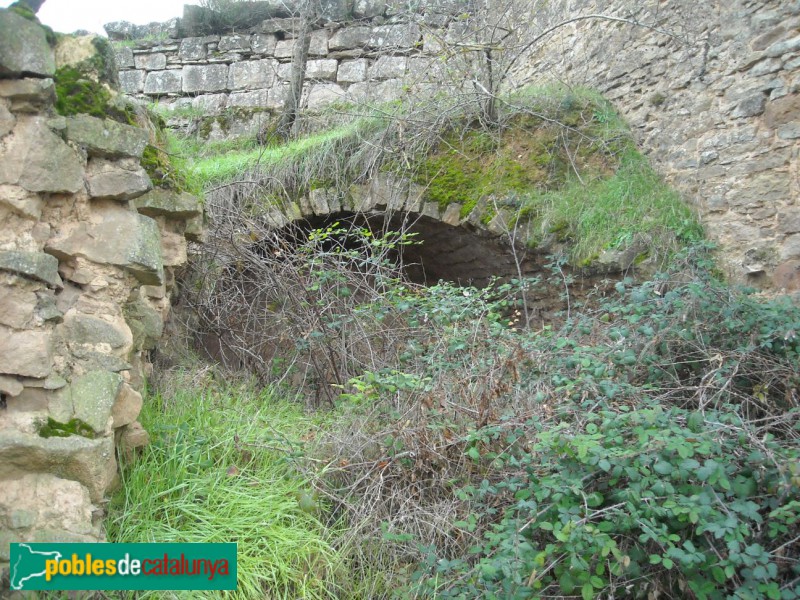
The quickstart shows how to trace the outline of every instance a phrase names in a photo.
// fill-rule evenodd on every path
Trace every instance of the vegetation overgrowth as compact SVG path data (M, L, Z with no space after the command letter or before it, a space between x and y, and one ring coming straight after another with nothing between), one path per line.
M328 227L296 250L296 270L286 269L263 287L277 296L250 296L250 313L272 312L260 322L275 321L292 344L244 367L289 392L312 379L320 392L309 400L321 415L305 444L267 442L298 483L284 494L289 499L298 489L312 490L321 520L313 524L331 550L331 567L325 590L340 598L546 598L547 597L800 598L800 309L787 300L763 300L748 290L735 290L717 278L707 247L693 247L675 256L672 268L643 283L620 281L609 296L571 304L560 325L534 331L521 326L519 292L526 282L512 281L477 290L444 283L424 288L405 282L384 251L414 241L394 234L383 240L357 230ZM282 431L281 411L266 402L261 414L252 403L243 411L254 438L246 438L228 412L219 419L242 439L293 438L309 429L286 422L293 432ZM169 405L182 406L188 432L210 431L205 422L228 405L242 407L237 393L227 393L209 405L186 397ZM218 480L234 460L208 454L188 457L191 470L199 465ZM142 504L142 514L168 521L168 503L186 504L186 494L154 499L159 508ZM370 255L353 243L363 233ZM143 472L164 470L157 458ZM279 345L264 332L264 346ZM135 523L130 501L124 515ZM176 485L168 471L164 488ZM195 519L179 521L191 531Z
M457 109L423 117L397 104L370 108L341 106L305 125L306 134L286 143L269 134L269 126L260 135L209 143L195 136L172 136L169 153L185 167L194 188L212 192L224 202L235 196L245 221L278 207L288 213L288 207L316 188L332 189L347 202L353 184L369 182L385 171L423 186L425 201L437 203L442 211L453 202L459 205L462 217L487 224L502 210L507 226L522 225L532 248L554 236L569 247L571 264L588 265L605 250L627 247L635 240L645 240L655 260L663 260L673 248L702 239L702 231L692 211L655 171L637 149L628 129L607 101L583 89L548 88L527 90L508 97L502 105L499 122L489 128Z
M229 522L244 529L235 536L248 559L242 597L445 598L659 597L666 598L800 599L800 339L800 309L788 301L768 300L721 282L693 215L651 170L608 105L585 94L509 98L503 129L480 129L463 114L443 116L430 130L413 130L408 121L371 114L289 144L273 146L254 140L201 149L191 177L203 184L214 225L204 256L184 279L182 299L193 311L198 343L212 341L228 377L255 377L256 385L293 398L301 390L312 417L256 394L224 385L158 399L157 421L177 424L166 432L153 420L154 446L125 469L126 485L110 521L113 540L214 537ZM398 258L418 239L404 231L380 233L357 219L335 221L313 231L276 232L257 210L324 186L343 190L384 170L405 173L451 202L491 211L509 210L517 224L531 218L540 236L556 236L573 244L569 259L580 262L643 237L668 247L669 267L647 281L601 285L582 303L573 297L566 254L551 256L550 270L535 278L506 279L480 289L444 283L425 287L408 282ZM261 532L243 520L265 497L277 505L261 508L303 517L301 530L313 549L267 554ZM526 297L545 288L562 290L564 310L552 323L534 330ZM163 473L163 494L141 493L151 472ZM233 511L214 502L218 489L244 503ZM437 181L454 160L465 180ZM279 482L277 498L254 483L269 480ZM210 152L226 152L218 163Z

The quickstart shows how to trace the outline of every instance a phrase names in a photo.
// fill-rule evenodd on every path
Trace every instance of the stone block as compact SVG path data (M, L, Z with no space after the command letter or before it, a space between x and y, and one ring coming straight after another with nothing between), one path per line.
M207 55L207 38L201 37L189 37L181 40L180 47L178 53L179 58L183 61L193 61L204 60Z
M278 79L282 81L288 81L291 79L292 67L291 63L287 62L285 63L279 63L276 71Z
M216 64L214 65L202 65L194 66L190 65L183 68L183 85L182 89L184 93L207 92L217 92L226 90L228 81L228 65Z
M91 439L77 435L46 438L12 429L1 429L0 434L0 481L15 478L22 474L41 473L49 473L64 479L76 481L86 487L93 502L100 502L104 497L106 491L116 476L116 465L113 436Z
M306 79L327 80L336 80L338 61L331 59L319 59L317 60L308 60L306 66Z
M290 17L286 18L278 18L268 19L262 22L261 29L261 33L267 34L286 33L293 35L300 31L302 19L298 17Z
M346 93L342 87L334 83L312 85L307 91L305 95L305 103L309 110L318 110L335 103L344 101L346 97Z
M99 264L109 264L118 266L130 272L144 285L161 285L164 281L164 275L159 230L155 221L148 217L129 210L115 203L108 203L94 211L94 223L71 223L64 227L60 234L50 239L45 249L50 253L64 259L78 257L82 257Z
M139 213L152 217L163 216L174 219L186 219L202 215L202 207L199 199L191 194L162 189L155 189L134 200L134 205Z
M43 202L41 197L35 193L29 192L17 186L4 185L0 185L0 205L10 209L14 213L21 216L35 220L40 220Z
M18 285L12 276L4 276L5 281L0 282L0 325L5 325L14 329L25 329L31 327L34 316L35 304L37 299L31 285Z
M118 374L105 371L94 371L79 377L70 384L69 389L73 404L74 417L81 420L92 428L97 435L102 435L107 432L110 424L112 409L116 401L123 383L122 377Z
M175 267L184 265L188 262L187 249L187 242L182 234L174 233L169 231L161 230L161 248L163 264L168 267Z
M234 63L230 65L229 73L228 88L232 90L242 90L263 89L271 87L274 84L279 63L273 59L261 59L263 60L245 61Z
M366 81L368 70L368 61L365 59L359 59L357 60L343 61L339 64L337 76L337 81L343 83L353 83Z
M254 53L266 56L270 56L274 55L275 48L277 43L277 39L275 35L271 34L254 34L250 40L251 48Z
M0 76L7 77L16 77L20 75L31 75L43 77L51 77L55 72L55 66L54 53L47 41L44 29L38 23L27 19L9 10L0 10Z
M752 117L757 116L763 113L765 109L767 97L762 93L757 93L742 100L735 108L732 113L733 118L737 118Z
M119 73L120 91L126 94L137 94L143 92L145 83L146 75L146 71L130 70L128 71L123 71Z
M83 114L66 117L66 136L68 140L86 148L90 155L109 158L126 157L141 158L143 151L149 140L149 134L145 129L124 124L108 119L101 119Z
M161 70L165 69L167 64L166 55L162 53L153 53L151 54L137 54L134 58L134 64L136 69L150 71Z
M346 50L366 47L371 40L373 32L371 28L366 26L350 26L342 28L335 32L328 42L329 51Z
M21 79L5 80L0 79L0 97L7 99L10 103L10 110L14 113L39 113L44 112L54 104L56 99L55 86L52 79L25 78Z
M148 73L144 85L144 94L157 95L179 93L183 90L183 71L179 70L166 70Z
M767 56L774 57L780 57L786 54L800 50L800 35L787 40L776 42L767 48L765 52Z
M115 49L115 60L118 69L129 69L134 68L135 64L134 54L132 48L126 47Z
M19 381L19 380L13 377L4 376L0 376L0 392L8 397L17 397L23 392L24 386Z
M234 92L229 95L228 100L228 107L239 107L250 108L267 107L269 104L269 93L267 89L263 89L247 92Z
M138 162L131 159L112 161L100 158L94 158L89 161L86 171L86 180L89 196L95 199L110 199L120 201L125 201L137 198L152 188L152 184L148 175Z
M122 307L126 321L133 335L133 350L151 350L155 348L163 333L163 322L161 314L153 308L151 304L141 297L135 297Z
M63 284L58 273L58 260L51 255L39 252L9 251L0 251L0 270L9 272L43 282L54 288L62 288Z
M122 453L128 460L132 459L136 450L144 447L149 444L149 435L139 422L137 421L123 427L120 432L118 444L119 448Z
M382 56L373 64L369 71L369 79L376 80L384 80L402 77L405 75L407 66L407 58L401 57Z
M330 21L344 21L351 17L353 0L318 0L319 4L318 9L318 14L322 19Z
M289 84L278 84L268 90L266 107L274 110L282 109L289 94Z
M249 35L235 34L233 35L229 35L221 36L217 49L221 52L251 52L251 45Z
M779 233L788 234L800 233L800 209L796 209L792 212L785 211L780 217L778 223L777 230Z
M227 107L228 98L227 94L204 94L194 98L192 101L192 106L197 109L201 110L204 115L211 115L220 112Z
M83 188L83 162L79 154L51 131L44 117L19 118L12 133L4 139L4 143L0 147L0 183L16 184L31 192L68 193L75 193Z
M418 25L412 23L404 24L383 25L372 28L367 44L370 48L379 49L412 49L417 47L421 42L421 31Z
M52 372L52 345L50 332L40 331L15 331L0 327L0 374L11 375L16 375L41 379L45 378Z
M353 4L353 16L358 19L369 19L380 16L383 16L386 10L386 0L355 0Z
M120 389L111 411L113 422L112 427L115 429L133 423L138 417L143 405L142 395L131 387L128 383L123 383Z
M282 59L288 59L293 56L295 40L284 40L278 41L275 48L274 53L275 58Z
M4 494L0 502L0 520L6 519L14 530L14 541L33 541L33 539L53 542L59 540L77 542L99 542L101 536L92 519L94 509L87 489L78 482L59 478L50 474L34 473L3 481ZM23 530L33 529L32 536Z
M328 43L329 33L327 29L322 29L311 32L310 38L308 55L314 57L326 56L328 53Z

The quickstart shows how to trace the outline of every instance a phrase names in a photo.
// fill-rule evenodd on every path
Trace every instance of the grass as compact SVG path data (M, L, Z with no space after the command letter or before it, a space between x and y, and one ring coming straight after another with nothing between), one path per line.
M193 181L200 187L211 187L235 180L249 170L258 168L265 176L276 170L297 172L307 171L310 179L323 179L337 175L333 172L325 172L326 159L342 158L342 147L348 143L358 143L360 137L380 126L376 119L363 118L330 130L310 135L281 145L259 146L252 137L241 141L233 141L211 144L205 144L191 139L173 138L172 152L178 156L195 156L196 158L185 162L186 169ZM322 169L311 170L312 165L321 165Z
M238 542L238 591L225 597L248 598L300 598L318 599L333 597L332 580L340 566L329 540L334 532L326 530L313 512L304 511L298 499L307 497L309 483L293 469L286 455L302 448L301 436L313 430L314 424L299 405L277 399L269 390L257 391L248 386L197 389L191 385L183 385L169 398L149 397L140 418L152 437L152 443L136 459L122 469L124 484L110 504L107 525L109 541L121 543L150 542Z
M703 230L694 213L675 190L668 186L638 151L631 147L623 154L616 172L608 178L595 179L587 184L572 176L561 188L543 193L532 193L524 199L520 213L521 218L532 218L538 225L540 234L556 233L559 237L570 241L570 258L574 264L587 265L605 249L623 248L640 235L652 240L658 239L670 246L670 238L681 243L697 242L703 238Z

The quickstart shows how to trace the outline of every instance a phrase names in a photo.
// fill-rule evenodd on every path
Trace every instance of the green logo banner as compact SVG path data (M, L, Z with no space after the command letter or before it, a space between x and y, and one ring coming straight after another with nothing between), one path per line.
M48 543L11 543L10 548L10 581L12 590L235 590L237 581L237 545L233 543L216 544L204 543L150 543L134 544Z

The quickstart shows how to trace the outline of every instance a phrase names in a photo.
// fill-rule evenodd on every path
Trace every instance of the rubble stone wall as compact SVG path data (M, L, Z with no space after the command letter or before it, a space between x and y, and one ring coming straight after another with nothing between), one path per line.
M721 245L720 257L732 279L767 288L794 293L800 291L800 30L800 3L793 0L721 0L699 3L688 0L637 3L572 0L572 14L604 13L635 21L646 26L590 20L578 21L558 30L525 59L512 74L513 84L521 85L554 80L593 87L608 97L631 125L638 141L661 173L697 208L710 238Z
M148 353L160 339L169 308L174 268L187 261L186 239L203 219L198 199L171 190L155 189L140 160L156 134L146 112L129 107L130 123L76 112L59 114L56 110L58 74L64 69L85 69L84 77L98 76L90 71L103 63L90 38L61 38L58 42L35 21L10 10L0 10L0 568L9 560L9 542L103 541L102 521L104 501L117 480L117 455L129 454L148 440L137 420L142 404L143 377L148 374ZM111 102L121 101L114 91L95 82Z

